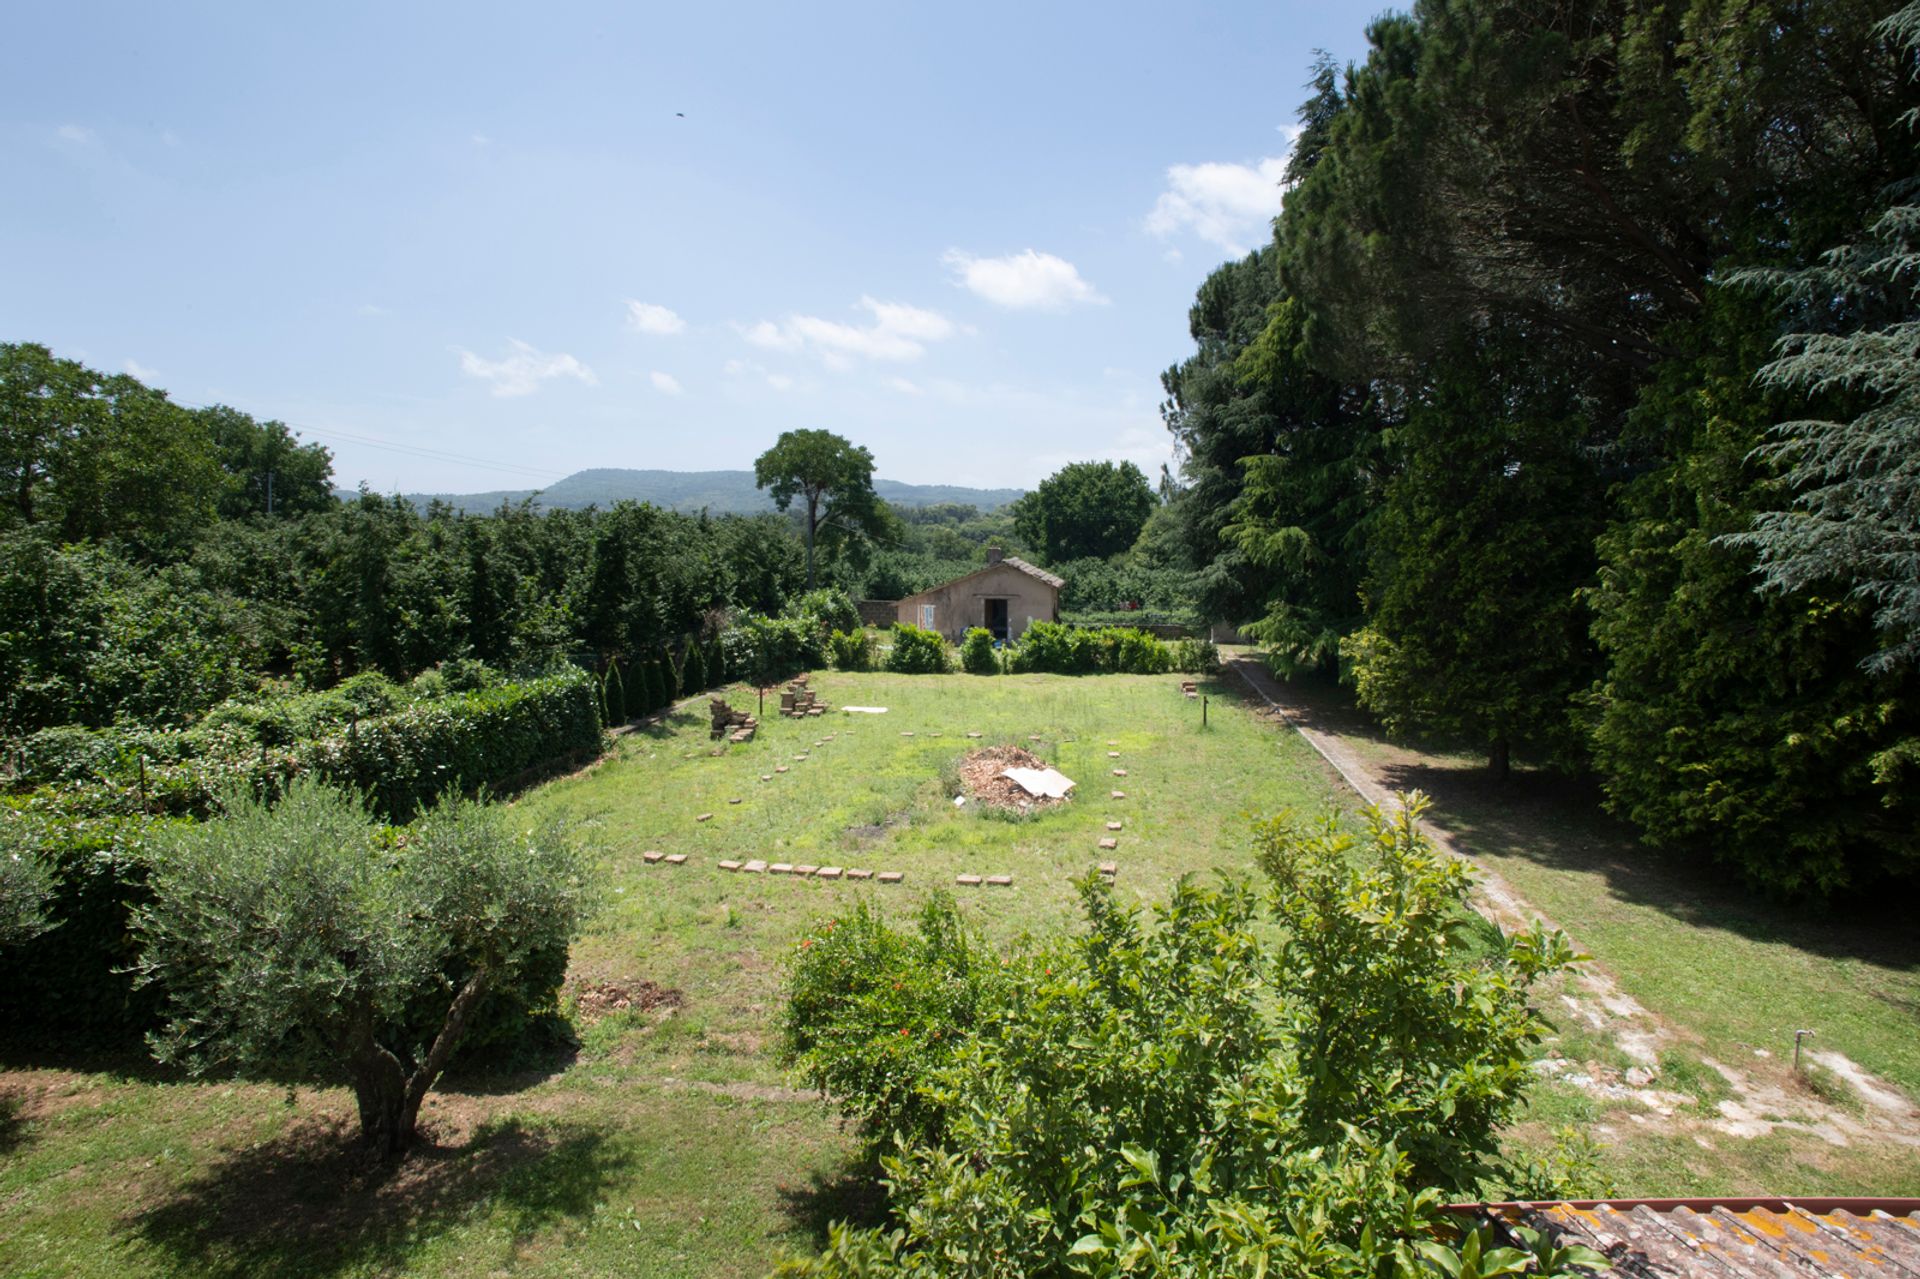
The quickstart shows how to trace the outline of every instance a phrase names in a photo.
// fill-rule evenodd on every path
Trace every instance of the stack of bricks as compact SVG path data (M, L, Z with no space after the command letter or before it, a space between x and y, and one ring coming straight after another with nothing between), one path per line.
M824 714L828 708L807 685L807 677L801 676L790 683L781 694L781 714L790 718L801 718L818 717Z
M732 709L724 699L712 698L710 702L711 725L710 736L714 741L724 737L734 743L746 743L752 740L757 729L757 719L749 713Z
M1182 691L1187 698L1198 698L1198 692L1197 681L1189 680L1184 680L1181 684Z

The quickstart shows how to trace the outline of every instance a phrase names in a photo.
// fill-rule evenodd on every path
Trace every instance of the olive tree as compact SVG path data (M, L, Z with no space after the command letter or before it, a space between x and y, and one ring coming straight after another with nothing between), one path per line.
M526 836L508 827L499 810L466 800L446 799L407 828L382 827L353 794L301 780L272 806L251 797L234 797L222 817L175 833L157 848L150 869L151 902L134 916L142 980L161 983L166 997L166 1024L149 1038L157 1059L201 1072L312 1072L348 1083L356 1095L363 1142L384 1160L402 1156L413 1138L420 1106L489 1000L527 998L536 973L556 981L546 957L572 940L583 913L583 888L576 858L558 838Z

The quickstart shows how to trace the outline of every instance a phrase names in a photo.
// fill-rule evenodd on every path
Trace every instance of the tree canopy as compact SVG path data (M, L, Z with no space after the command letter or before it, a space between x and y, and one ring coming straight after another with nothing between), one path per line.
M1207 278L1189 316L1195 351L1163 378L1180 471L1168 515L1197 568L1202 611L1244 625L1283 670L1338 673L1391 729L1480 746L1498 770L1511 759L1596 773L1611 807L1638 823L1649 842L1715 856L1771 890L1817 896L1920 871L1920 833L1905 799L1920 761L1920 691L1912 663L1920 598L1915 506L1914 191L1920 6L1883 0L1821 0L1733 12L1713 1L1521 4L1518 0L1421 0L1368 26L1368 54L1356 65L1313 64L1272 241Z
M1080 558L1107 558L1132 548L1156 505L1156 497L1144 474L1132 462L1076 462L1063 467L1014 504L1013 521L1021 536L1052 564Z
M552 999L584 906L579 870L564 840L510 831L504 811L465 801L446 801L409 827L403 845L372 819L354 796L300 780L271 806L249 795L233 796L223 817L178 831L154 857L149 877L150 899L133 920L144 978L162 983L167 997L167 1025L152 1038L158 1058L202 1072L264 1073L316 1069L353 1087L364 1143L382 1158L398 1158L412 1141L420 1106L489 1000Z
M783 432L774 445L755 460L756 485L769 491L781 511L789 510L796 498L800 499L806 550L807 589L816 586L815 546L819 530L828 526L845 531L868 530L881 522L881 503L872 488L873 460L870 451L824 429L800 429Z

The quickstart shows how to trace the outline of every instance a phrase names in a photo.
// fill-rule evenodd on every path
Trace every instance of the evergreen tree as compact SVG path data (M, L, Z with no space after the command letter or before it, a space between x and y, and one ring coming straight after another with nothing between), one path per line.
M688 642L682 661L680 691L683 696L690 696L699 693L708 687L705 662L697 639Z

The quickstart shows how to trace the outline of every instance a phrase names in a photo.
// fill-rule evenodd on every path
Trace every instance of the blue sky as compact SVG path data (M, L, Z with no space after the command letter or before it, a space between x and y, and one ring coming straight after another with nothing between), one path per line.
M532 487L587 466L740 469L789 427L827 427L873 449L881 476L913 482L1028 486L1073 459L1130 458L1152 471L1169 456L1157 374L1190 351L1185 312L1209 268L1263 240L1313 49L1356 59L1373 6L1278 3L1238 5L101 5L16 6L0 56L0 340L37 340L99 368L137 372L189 404L223 402L285 421L334 450L339 480L413 492Z

